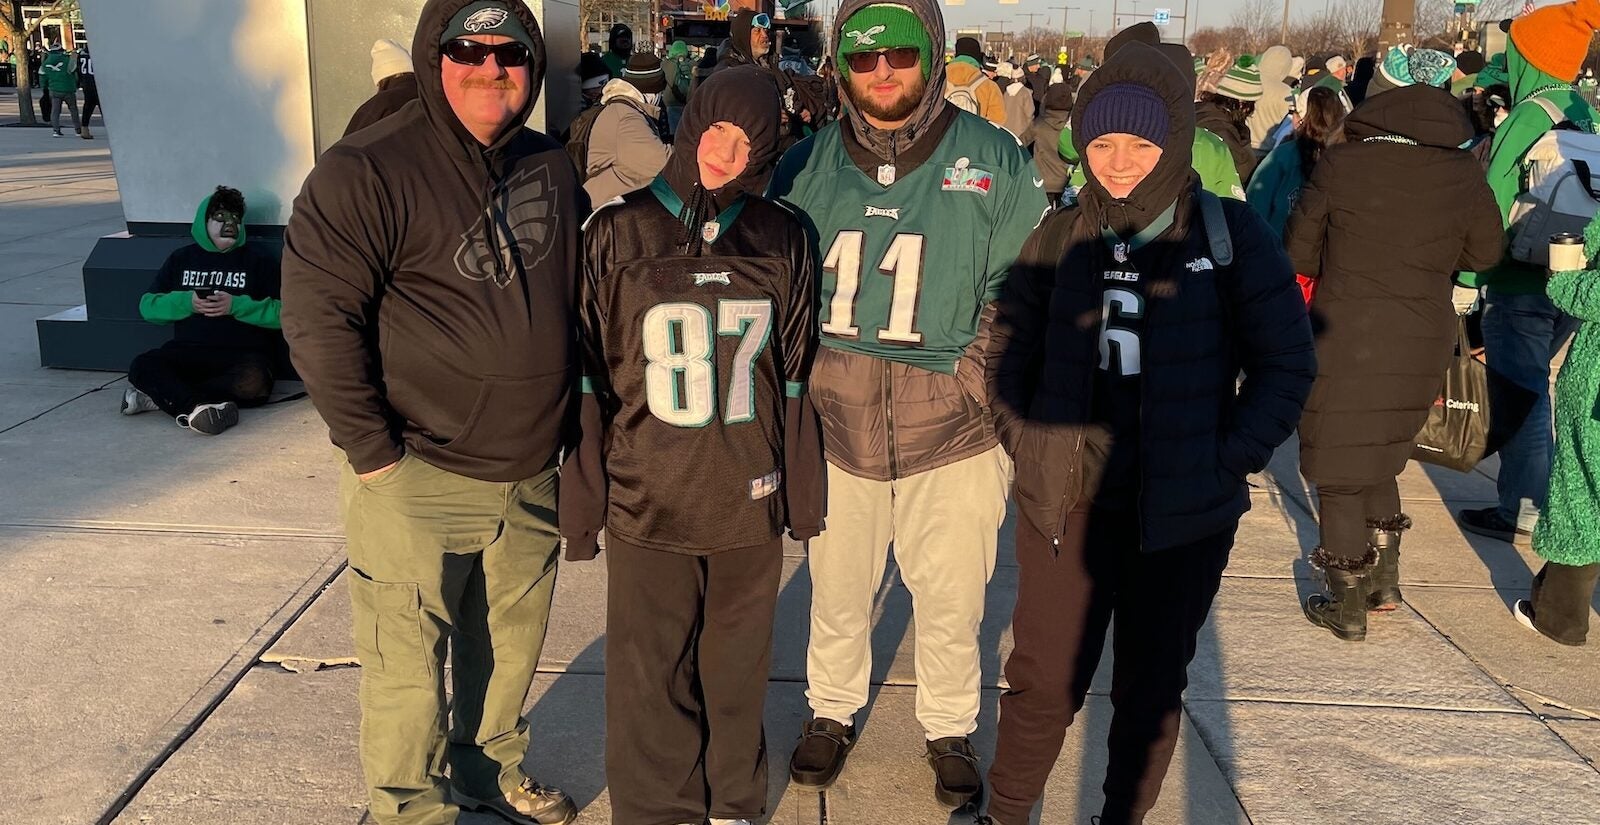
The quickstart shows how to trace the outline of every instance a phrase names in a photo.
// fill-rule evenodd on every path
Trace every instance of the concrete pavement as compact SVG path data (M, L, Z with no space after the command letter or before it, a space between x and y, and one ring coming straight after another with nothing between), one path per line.
M32 321L82 302L77 269L98 236L124 228L106 141L55 140L47 130L0 128L0 651L0 692L13 702L0 719L0 821L40 823L357 823L367 818L355 752L357 713L339 520L333 506L337 466L320 421L305 400L246 411L242 426L215 440L194 436L160 415L117 416L121 375L40 370ZM1470 475L1412 465L1401 490L1417 528L1405 539L1405 607L1374 623L1366 644L1344 644L1303 622L1297 601L1317 586L1306 559L1317 538L1311 496L1297 474L1292 442L1254 482L1253 504L1191 673L1185 733L1152 823L1600 823L1600 646L1566 649L1525 631L1509 617L1509 602L1525 594L1537 561L1529 552L1459 532L1450 512L1493 500L1492 463ZM913 711L910 599L892 567L880 593L872 700L852 762L837 786L822 796L786 788L782 768L806 712L803 691L808 586L803 548L789 546L780 601L767 722L774 761L771 821L797 825L948 821L932 800ZM529 772L570 791L585 807L580 823L609 821L603 762L604 555L600 561L563 567L542 671L528 706L535 737ZM1088 705L1070 734L1037 821L1080 824L1097 811L1110 704L1105 662ZM976 743L989 756L1016 577L1007 536L984 627L984 716ZM0 124L14 119L15 102L0 89Z

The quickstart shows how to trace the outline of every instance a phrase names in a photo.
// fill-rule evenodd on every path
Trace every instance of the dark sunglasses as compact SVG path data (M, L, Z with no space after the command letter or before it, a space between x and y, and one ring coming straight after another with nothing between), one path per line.
M885 58L892 69L903 70L919 65L921 57L918 47L899 47L882 51L860 52L849 54L846 59L851 72L863 74L873 72L877 67L880 57Z
M519 67L527 64L531 56L528 47L522 43L513 41L496 45L490 45L466 39L453 39L444 44L441 52L453 62L464 65L477 66L483 65L489 55L493 54L498 65L502 67Z

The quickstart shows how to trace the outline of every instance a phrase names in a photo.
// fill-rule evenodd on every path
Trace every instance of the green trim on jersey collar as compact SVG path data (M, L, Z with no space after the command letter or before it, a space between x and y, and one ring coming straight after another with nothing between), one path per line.
M650 185L650 190L664 207L675 216L680 216L684 207L683 202L663 176L657 176ZM732 225L744 208L746 201L745 195L740 194L731 205L714 219L717 229L712 237L703 239L708 243L713 243L723 235Z

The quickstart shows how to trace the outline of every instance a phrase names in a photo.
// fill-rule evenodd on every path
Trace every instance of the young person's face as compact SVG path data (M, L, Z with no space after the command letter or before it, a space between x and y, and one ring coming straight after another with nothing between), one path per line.
M486 144L519 114L528 101L530 94L530 64L504 68L492 52L479 66L458 63L446 56L441 57L441 72L445 95L457 118L481 142ZM468 35L462 39L490 45L509 43L514 39L503 35Z
M1139 136L1121 133L1114 133L1101 136L1090 142L1085 151L1085 160L1095 177L1113 198L1121 199L1128 197L1156 166L1163 153L1163 148Z
M220 251L229 251L237 242L242 216L228 209L220 207L211 207L207 219L207 228L208 234L214 246Z
M731 122L720 121L713 124L702 134L698 143L697 162L702 187L709 191L717 191L743 174L748 165L750 150L750 141L744 130Z

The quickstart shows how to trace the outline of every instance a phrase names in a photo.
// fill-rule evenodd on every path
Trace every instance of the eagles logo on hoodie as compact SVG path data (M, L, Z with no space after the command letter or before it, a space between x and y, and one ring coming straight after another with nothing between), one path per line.
M490 281L502 289L510 285L518 269L536 266L549 254L560 216L553 214L549 166L541 166L533 169L518 171L495 188L494 198L498 205L499 220L489 220L491 214L485 211L462 237L462 242L455 255L455 267L463 277L476 281Z

